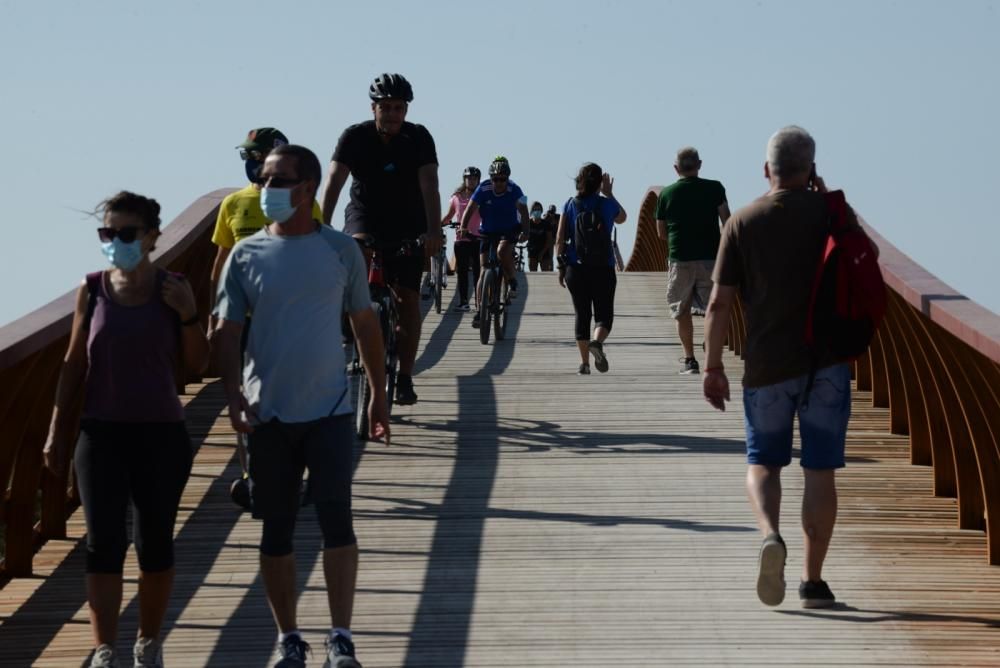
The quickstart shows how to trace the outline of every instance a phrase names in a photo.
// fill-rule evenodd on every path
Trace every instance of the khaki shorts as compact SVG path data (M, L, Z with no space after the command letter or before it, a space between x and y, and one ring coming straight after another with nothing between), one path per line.
M703 314L707 308L713 284L711 278L714 267L714 260L704 260L702 261L687 261L673 262L669 264L667 286L667 302L672 317L676 319L691 312L692 307Z

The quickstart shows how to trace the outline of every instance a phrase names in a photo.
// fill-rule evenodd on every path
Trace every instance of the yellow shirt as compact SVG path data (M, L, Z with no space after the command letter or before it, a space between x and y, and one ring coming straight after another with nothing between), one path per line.
M264 215L260 206L261 191L251 183L245 188L227 195L221 203L211 242L218 246L231 249L237 242L252 235L271 222ZM322 221L322 215L318 203L314 201L312 212L314 220Z

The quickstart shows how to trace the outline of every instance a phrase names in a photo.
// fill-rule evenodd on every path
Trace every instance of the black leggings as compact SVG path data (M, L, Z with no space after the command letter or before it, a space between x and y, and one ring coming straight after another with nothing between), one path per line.
M592 316L597 326L611 330L614 316L614 297L617 279L614 268L610 267L587 267L571 264L567 269L565 282L571 294L576 316L575 323L575 340L589 340L591 336L590 330Z
M456 277L458 284L460 303L469 303L469 272L471 267L473 284L478 281L480 270L479 242L474 239L470 241L455 242L454 249L456 260Z
M173 532L179 502L191 470L193 455L191 444L184 422L152 423L130 423L84 420L75 453L75 469L87 527L87 573L122 573L128 544L126 517L129 501L133 504L134 540L140 568L144 572L158 572L170 569L174 565Z

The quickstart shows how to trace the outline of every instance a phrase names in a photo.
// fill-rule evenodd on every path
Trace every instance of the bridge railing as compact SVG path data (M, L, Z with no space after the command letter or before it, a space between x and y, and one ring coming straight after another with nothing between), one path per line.
M933 495L957 499L957 526L962 529L985 530L988 563L1000 566L1000 317L945 285L865 224L866 230L880 248L880 266L889 290L889 311L868 353L853 366L857 389L871 392L873 406L888 408L888 432L909 436L911 464L933 466ZM625 271L665 271L666 244L655 235L655 206L660 187L651 187L642 201L635 245ZM747 335L742 309L735 308L729 326L729 348L742 356Z
M0 329L0 507L0 523L3 529L5 548L0 567L0 584L12 577L31 575L34 552L45 540L66 536L66 519L80 502L70 473L59 480L44 470L42 453L52 412L56 385L68 343L76 297L75 289L39 309ZM156 265L185 274L192 285L203 321L207 321L211 270L215 249L210 240L220 201L232 189L223 189L206 194L194 202L164 229L152 258ZM82 405L82 391L75 401L77 418ZM74 454L66 452L68 464Z

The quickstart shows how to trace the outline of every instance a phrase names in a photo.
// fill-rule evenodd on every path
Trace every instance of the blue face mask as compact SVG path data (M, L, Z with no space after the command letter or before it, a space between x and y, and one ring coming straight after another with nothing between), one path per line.
M260 183L260 172L263 165L263 161L255 160L251 158L245 161L245 166L246 174L251 183Z
M278 188L264 187L261 193L261 207L264 214L267 218L277 223L281 224L287 222L294 214L297 208L291 205L292 188Z
M129 243L123 242L116 237L113 241L102 244L102 252L114 267L127 271L132 271L139 263L142 259L144 254L141 248L141 240L137 239Z
M530 217L535 220L539 220L542 216L542 212L537 210L530 212Z

